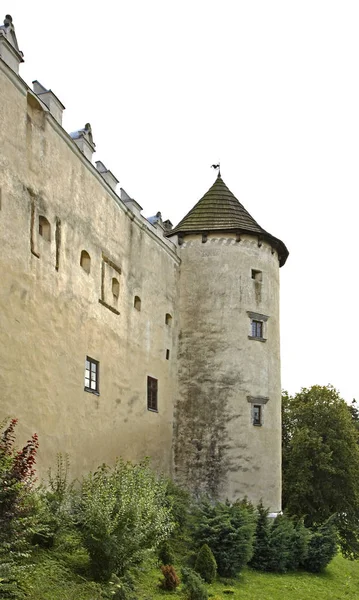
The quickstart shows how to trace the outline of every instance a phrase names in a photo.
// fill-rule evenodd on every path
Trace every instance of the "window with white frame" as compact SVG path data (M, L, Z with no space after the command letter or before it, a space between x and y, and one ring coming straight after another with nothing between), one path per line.
M85 363L85 388L84 386L85 391L91 392L99 395L99 362L87 356Z

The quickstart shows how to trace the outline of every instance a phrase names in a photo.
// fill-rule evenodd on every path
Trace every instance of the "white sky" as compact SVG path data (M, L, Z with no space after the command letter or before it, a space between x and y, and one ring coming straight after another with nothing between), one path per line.
M217 0L166 0L38 1L8 0L2 3L3 12L13 16L19 45L26 58L19 73L29 85L34 78L53 91L65 105L64 128L72 132L90 121L97 149L94 160L101 160L120 180L120 185L143 206L145 217L160 212L176 224L208 189L217 175L209 166L220 159L222 178L261 226L285 242L291 254L281 273L281 343L283 387L293 393L303 386L332 383L347 401L359 399L358 368L358 222L359 94L358 71L359 43L359 2L347 0Z

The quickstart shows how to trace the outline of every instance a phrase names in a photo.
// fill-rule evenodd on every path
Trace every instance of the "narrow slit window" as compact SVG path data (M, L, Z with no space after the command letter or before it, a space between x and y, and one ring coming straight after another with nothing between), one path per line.
M158 380L155 378L148 376L147 379L147 406L148 410L158 412Z
M137 311L141 311L141 300L139 296L135 296L134 299L134 307Z
M87 251L83 250L82 250L80 258L80 264L84 271L89 274L91 269L91 260L90 256Z
M171 314L167 313L166 312L165 319L165 323L167 326L171 326L172 322L172 318Z
M46 217L42 216L39 216L39 235L45 239L45 240L50 242L51 240L51 227L49 222Z
M85 366L85 388L84 386L85 391L91 392L99 395L99 362L89 357L86 357Z
M262 405L253 405L253 425L260 426L258 425L262 425Z
M112 278L112 293L115 298L118 298L119 296L120 286L119 282L117 278Z
M170 351L168 348L166 351L166 360L169 360L170 356Z

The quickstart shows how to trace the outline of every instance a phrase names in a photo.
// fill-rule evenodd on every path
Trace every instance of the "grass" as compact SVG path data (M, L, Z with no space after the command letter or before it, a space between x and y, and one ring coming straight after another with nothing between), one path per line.
M236 580L219 580L208 587L209 600L355 600L359 600L359 561L348 561L338 554L322 574L314 574L299 572L284 574L262 573L245 568ZM90 580L88 568L88 556L82 548L67 547L63 545L50 551L40 549L34 554L31 566L23 572L21 588L25 591L27 600L100 600L111 597L109 586L102 586ZM138 569L135 579L135 600L186 600L184 589L180 586L175 592L165 592L158 586L162 575L157 565L152 560L143 568ZM180 575L180 565L176 570Z
M331 563L324 573L318 575L301 572L284 574L284 575L262 573L246 569L241 573L237 580L218 582L208 586L210 600L223 600L227 599L242 600L359 600L359 561L349 561L338 555ZM167 599L177 600L185 598L181 588L174 593L164 592L157 587L161 572L157 569L151 569L142 575L136 587L136 597L140 600L161 600ZM232 594L225 593L225 590L234 590Z

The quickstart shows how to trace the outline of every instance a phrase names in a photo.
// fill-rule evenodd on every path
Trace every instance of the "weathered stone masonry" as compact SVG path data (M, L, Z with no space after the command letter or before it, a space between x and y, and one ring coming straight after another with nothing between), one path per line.
M116 194L118 180L101 161L91 164L95 146L90 124L70 135L62 128L63 105L54 93L35 80L31 90L18 74L22 60L11 17L7 16L0 30L0 262L0 349L1 417L19 417L21 442L36 430L40 436L39 474L55 463L56 452L69 452L74 477L104 462L112 463L117 455L134 461L150 455L156 469L170 474L197 493L206 492L215 497L262 499L272 511L280 511L280 364L279 341L279 268L289 255L283 243L261 228L227 188L220 175L206 194L174 229L158 215L145 220L140 205L122 189Z

